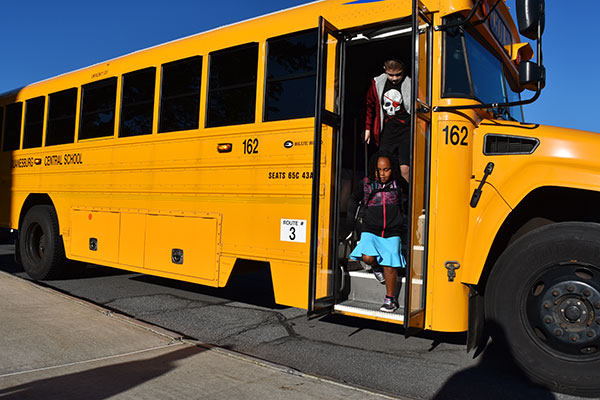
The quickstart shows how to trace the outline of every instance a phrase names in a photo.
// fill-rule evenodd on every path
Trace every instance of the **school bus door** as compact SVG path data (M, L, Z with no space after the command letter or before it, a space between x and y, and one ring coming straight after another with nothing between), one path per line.
M336 148L342 120L338 107L339 91L339 69L343 38L337 29L322 17L319 17L319 32L317 66L317 85L315 111L315 123L311 220L309 277L309 313L326 313L334 306L334 284L336 280L335 257L336 252L333 239L334 193L333 189Z
M430 154L431 100L432 36L433 38L432 21L425 15L426 9L419 0L413 0L412 11L412 74L411 125L413 134L411 144L411 168L409 202L409 212L410 228L406 243L408 259L406 275L404 310L405 314L404 319L406 336L416 333L424 328L427 262L429 178Z

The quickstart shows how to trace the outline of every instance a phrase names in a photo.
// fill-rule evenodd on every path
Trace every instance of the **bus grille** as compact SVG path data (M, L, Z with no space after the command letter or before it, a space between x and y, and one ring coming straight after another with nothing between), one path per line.
M497 155L520 154L532 154L538 146L540 142L537 138L533 138L507 135L493 134L487 134L484 139L484 155Z

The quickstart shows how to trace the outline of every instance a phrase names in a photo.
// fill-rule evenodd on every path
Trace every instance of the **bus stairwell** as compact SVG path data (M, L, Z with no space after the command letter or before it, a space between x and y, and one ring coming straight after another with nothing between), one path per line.
M335 202L337 226L336 289L334 312L357 317L384 321L404 325L405 317L404 303L406 284L403 267L397 269L398 275L394 295L399 304L399 308L393 312L385 312L380 310L386 294L385 285L380 282L366 263L349 258L360 237L362 211L352 216L349 207L351 194L363 185L363 180L367 173L368 159L378 150L374 140L367 145L364 141L365 96L373 78L382 73L382 65L391 52L399 56L409 66L411 62L411 36L410 22L405 19L383 26L379 25L370 30L348 33L349 38L345 43L344 62L342 68L342 118L341 147L338 154L338 168L336 172L336 202ZM410 227L408 210L409 192L407 184L401 190L404 208L404 225L402 229L401 239L403 244L408 242L407 238ZM382 30L387 34L381 38L376 37ZM403 248L404 257L408 258L407 248Z

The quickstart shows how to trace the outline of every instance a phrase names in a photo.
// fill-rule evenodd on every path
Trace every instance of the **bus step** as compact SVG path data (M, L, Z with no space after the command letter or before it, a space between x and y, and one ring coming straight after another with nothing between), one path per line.
M346 300L334 306L334 312L347 315L364 317L398 323L404 323L404 311L402 307L392 313L379 311L382 301L375 303L352 300Z
M373 273L362 270L348 271L346 277L349 281L349 290L347 300L354 301L363 302L371 304L377 304L377 308L382 304L386 293L385 285L382 284L377 281ZM399 276L397 281L396 290L396 297L398 300L401 308L403 307L404 295L404 277Z

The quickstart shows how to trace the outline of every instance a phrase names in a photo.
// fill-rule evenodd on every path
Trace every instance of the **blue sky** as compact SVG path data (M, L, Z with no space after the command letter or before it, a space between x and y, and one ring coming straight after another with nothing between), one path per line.
M2 25L3 39L0 43L0 93L141 49L238 21L310 2L301 0L265 0L255 1L239 0L217 1L195 0L171 0L167 2L154 0L105 0L98 2L75 0L37 1L31 2L9 1L2 5ZM600 78L593 72L600 56L597 31L589 18L582 18L586 10L595 10L596 1L589 0L578 1L576 8L571 1L546 0L546 28L543 42L544 60L547 70L547 84L540 98L533 104L525 106L526 121L600 132L600 126L594 117L595 95L600 92ZM507 4L514 10L514 0L508 0Z

